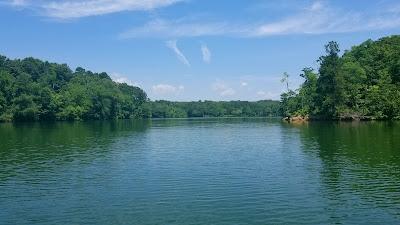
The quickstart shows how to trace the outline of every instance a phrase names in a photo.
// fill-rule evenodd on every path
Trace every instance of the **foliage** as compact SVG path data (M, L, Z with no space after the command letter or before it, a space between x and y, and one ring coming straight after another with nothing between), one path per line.
M73 72L67 65L45 62L32 58L28 58L21 60L12 60L0 55L0 121L26 121L49 120L80 120L103 119L130 118L138 118L149 116L149 112L143 109L145 101L147 103L147 97L145 92L139 88L113 82L106 73L93 73L84 69L79 67Z
M306 80L296 92L290 90L281 96L282 108L286 116L301 115L307 115L315 118L332 119L400 119L400 36L390 36L375 41L369 40L358 46L353 47L350 51L346 51L341 57L339 54L339 45L335 42L330 42L325 46L326 50L326 55L320 57L318 61L320 66L317 74L310 68L304 68L302 76Z
M209 101L187 102L149 101L145 92L139 88L113 82L106 73L94 73L79 67L73 72L67 65L45 62L32 58L28 58L21 60L12 60L0 55L0 121L31 121L54 120L101 120L135 118L168 118L201 117L242 116L280 116L280 104L276 101L245 102L241 101L229 102L213 102Z
M243 101L225 101L220 102L208 101L186 102L155 101L149 103L150 105L153 118L174 118L197 117L258 117L281 116L281 110L279 102L270 100L264 100L262 101L253 102Z

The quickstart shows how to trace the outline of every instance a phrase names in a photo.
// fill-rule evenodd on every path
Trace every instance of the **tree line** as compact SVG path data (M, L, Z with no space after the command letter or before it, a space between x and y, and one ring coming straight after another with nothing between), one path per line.
M211 101L180 102L160 101L150 101L142 89L124 84L114 82L107 73L94 73L79 67L73 71L65 64L52 63L32 58L18 59L12 60L0 55L0 121L32 121L55 120L92 120L146 118L222 117L253 117L282 116L293 117L298 116L314 119L400 119L400 35L381 38L376 41L368 40L360 45L351 48L340 55L339 45L335 42L330 42L325 46L326 54L318 58L319 68L315 70L309 67L303 69L300 76L305 80L297 90L291 90L289 84L289 75L285 73L282 80L287 91L282 94L280 102L268 100L254 102L238 101L215 102Z
M0 55L0 121L40 121L63 120L101 120L116 119L149 118L215 117L230 116L281 116L280 105L279 101L270 101L248 102L241 101L223 102L200 101L196 102L184 102L150 101L142 89L124 84L114 82L107 73L94 73L79 67L73 71L65 64L50 63L33 58L18 59L12 60Z
M286 92L281 95L281 99L283 115L289 117L296 117L300 116L312 119L333 119L350 120L359 119L363 120L376 119L400 119L400 36L396 35L382 38L376 41L369 40L344 52L341 56L339 46L336 42L330 42L325 46L326 54L322 56L318 59L319 67L317 71L308 67L303 69L300 75L305 80L298 90L291 90L288 86ZM286 73L282 80L287 86L289 77Z
M151 113L153 118L176 118L199 117L277 117L282 115L281 110L280 102L271 100L265 100L253 102L243 101L222 101L218 102L212 101L178 102L173 102L161 100L147 103L150 105Z
M147 102L147 96L145 92L139 88L113 82L109 76L105 73L94 73L79 67L73 72L67 65L45 62L37 59L29 58L12 60L0 55L0 121L22 121L57 120L99 120L117 118L142 118L150 114L143 105Z

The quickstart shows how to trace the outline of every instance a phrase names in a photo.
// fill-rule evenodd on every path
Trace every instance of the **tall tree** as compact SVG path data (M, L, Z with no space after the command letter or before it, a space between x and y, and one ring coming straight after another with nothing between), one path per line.
M326 55L319 58L318 62L320 63L319 74L319 78L317 82L317 95L318 93L316 108L316 113L322 116L325 116L331 118L336 116L336 107L339 103L340 99L340 93L338 93L337 79L340 67L339 46L337 42L332 41L325 45Z
M286 89L288 93L289 91L289 74L286 72L284 72L282 76L281 83L284 83L286 85Z

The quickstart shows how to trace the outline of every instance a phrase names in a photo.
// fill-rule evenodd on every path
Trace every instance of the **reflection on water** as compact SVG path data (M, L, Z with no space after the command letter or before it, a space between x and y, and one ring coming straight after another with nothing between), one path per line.
M395 220L400 218L400 145L400 124L396 122L354 122L352 123L315 123L298 127L301 131L301 135L304 145L304 150L311 154L317 155L321 160L322 166L320 174L323 187L323 193L326 197L331 209L335 209L330 212L333 218L340 218L340 216L349 212L363 216L366 222L371 223L375 222L377 224L382 223L381 218L376 216L376 212L381 211L381 214L386 214L393 215L393 224L399 223ZM367 215L365 211L371 211ZM364 202L369 204L363 206ZM350 219L349 221L358 222Z
M170 120L135 121L131 120L96 122L0 124L0 224L322 224L400 224L400 128L400 124L384 122L352 123L313 123L298 125L284 123L277 119L177 119Z
M75 123L62 122L58 123L40 123L0 124L0 157L2 165L0 169L0 180L9 176L22 174L18 170L42 170L49 169L65 162L72 162L76 160L89 162L93 159L107 153L111 144L121 138L137 135L139 133L146 130L150 125L152 121L127 121L92 122L88 123L79 122Z

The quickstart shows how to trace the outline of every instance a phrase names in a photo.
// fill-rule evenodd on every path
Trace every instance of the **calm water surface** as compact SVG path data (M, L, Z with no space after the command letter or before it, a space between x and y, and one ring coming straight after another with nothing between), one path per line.
M314 123L306 125L292 125L283 123L277 119L201 119L195 120L173 120L53 123L0 124L0 224L128 224L147 225L225 224L230 225L249 224L400 224L400 124L385 122L351 123Z

